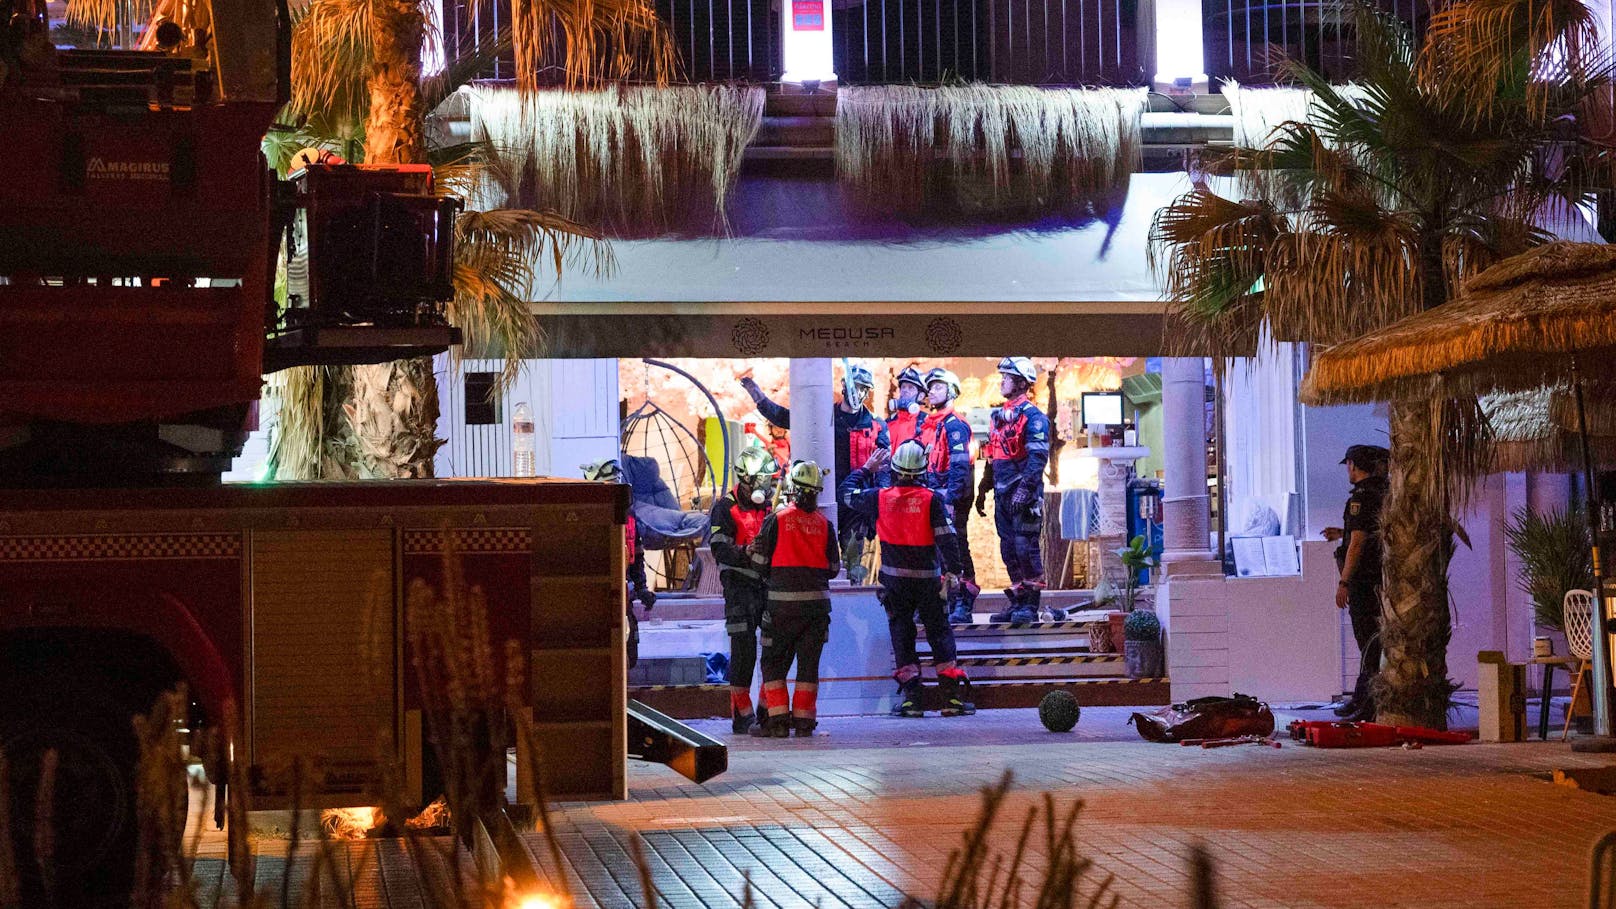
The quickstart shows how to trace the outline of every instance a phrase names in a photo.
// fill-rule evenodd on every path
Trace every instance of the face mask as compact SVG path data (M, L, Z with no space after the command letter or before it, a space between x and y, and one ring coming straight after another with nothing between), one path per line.
M750 498L753 504L762 504L767 501L767 496L765 492L762 488L754 488L750 494Z
M912 385L905 384L899 388L897 402L899 408L906 409L912 408L916 403L919 396L919 390Z

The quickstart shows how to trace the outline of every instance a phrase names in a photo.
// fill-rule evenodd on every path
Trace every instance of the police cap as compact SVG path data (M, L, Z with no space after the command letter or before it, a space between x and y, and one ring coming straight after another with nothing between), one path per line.
M1340 464L1346 464L1350 462L1362 469L1366 469L1389 460L1389 451L1382 446L1361 444L1357 444L1349 446Z

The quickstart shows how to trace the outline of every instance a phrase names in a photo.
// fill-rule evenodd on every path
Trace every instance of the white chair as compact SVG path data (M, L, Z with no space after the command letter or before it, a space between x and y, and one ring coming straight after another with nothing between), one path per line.
M1566 636L1569 655L1579 662L1570 701L1567 707L1565 727L1562 736L1562 742L1568 739L1572 713L1581 690L1584 676L1589 672L1591 663L1594 596L1592 592L1585 590L1569 590L1564 597L1562 607L1563 630Z

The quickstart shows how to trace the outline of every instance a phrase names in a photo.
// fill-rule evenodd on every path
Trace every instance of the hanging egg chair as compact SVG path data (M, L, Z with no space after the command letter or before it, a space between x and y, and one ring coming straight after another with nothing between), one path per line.
M653 586L665 590L691 590L700 578L693 569L695 550L707 540L708 510L723 488L724 470L716 469L696 431L673 417L647 394L646 400L622 421L620 443L624 475L632 490L632 507L642 547L663 552L662 559L647 559L647 571L658 577ZM700 382L683 370L661 361L645 359L647 371L653 368L667 369L694 385L712 403L714 414L723 415L714 398ZM726 439L721 462L727 465L729 457Z

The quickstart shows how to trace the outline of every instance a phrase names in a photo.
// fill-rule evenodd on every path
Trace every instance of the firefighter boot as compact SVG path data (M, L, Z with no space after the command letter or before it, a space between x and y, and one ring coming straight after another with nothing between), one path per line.
M907 718L924 718L923 699L923 688L920 678L917 676L905 682L900 683L898 694L891 712L891 716Z
M810 717L793 717L792 722L792 732L799 738L812 736L817 726L817 719Z
M1042 613L1040 606L1042 588L1034 585L1028 585L1026 595L1024 599L1034 617L1033 621L1043 621ZM1059 607L1047 607L1049 614L1049 621L1056 622L1064 622L1067 617L1067 610Z
M1016 621L1015 615L1019 607L1021 596L1020 585L1016 585L1005 588L1003 592L1006 598L1007 604L1005 609L990 614L988 622L1001 624Z
M767 736L771 738L788 738L793 720L788 712L778 714L771 714L768 718L766 729Z
M757 724L757 720L754 714L750 712L743 714L735 711L732 715L732 733L736 735L746 734Z
M977 710L971 699L971 687L969 678L962 672L955 670L958 674L954 675L940 676L939 685L943 699L941 715L948 717L974 714Z
M948 622L953 625L970 625L973 621L973 614L968 603L965 587L961 584L955 587L951 592L950 597Z

